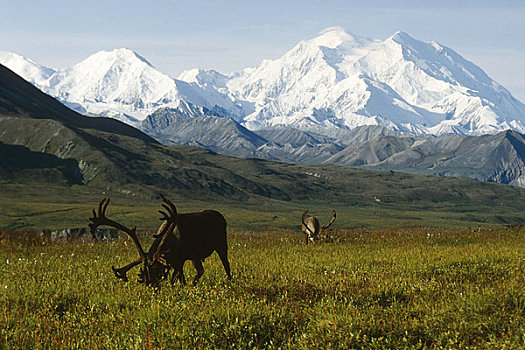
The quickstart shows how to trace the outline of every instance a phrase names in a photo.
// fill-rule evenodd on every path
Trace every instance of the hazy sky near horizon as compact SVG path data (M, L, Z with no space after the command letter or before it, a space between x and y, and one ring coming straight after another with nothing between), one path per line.
M194 68L214 69L226 73L257 65L264 59L277 59L302 40L310 39L327 27L338 26L345 28L347 32L384 40L400 29L422 41L436 41L453 49L482 68L495 80L511 91L515 97L525 103L525 0L506 0L494 1L482 0L384 1L378 0L356 1L347 0L259 1L246 0L232 1L207 0L179 1L109 0L71 1L55 0L40 1L14 0L0 0L0 51L11 51L29 58L38 63L53 67L66 67L74 65L97 51L126 47L132 49L147 59L159 70L175 78L184 70Z

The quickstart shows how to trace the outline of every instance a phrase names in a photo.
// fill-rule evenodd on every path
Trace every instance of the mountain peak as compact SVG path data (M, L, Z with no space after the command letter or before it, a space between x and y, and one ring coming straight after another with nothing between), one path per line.
M93 129L132 137L150 142L156 143L151 137L126 124L107 118L92 118L81 115L71 110L54 98L44 93L4 66L0 65L0 100L5 111L8 111L9 115L22 118L41 119L51 119L69 127Z
M0 51L0 60L2 61L6 61L9 59L23 59L28 61L32 61L18 54L12 52L6 51Z
M34 62L30 59L20 55L10 52L4 51L0 51L0 64L4 65L17 74L34 84L43 84L55 71L54 69L42 66Z
M393 41L397 43L402 45L403 44L416 42L419 41L415 39L405 32L398 30L391 37L386 40L389 41Z
M348 33L345 29L341 27L336 26L334 27L329 27L321 31L318 36L310 40L309 42L317 46L324 46L330 48L336 48L341 46L362 47L368 45L372 40L364 36L359 36L354 34Z
M336 26L332 26L324 29L318 33L318 36L331 36L346 37L350 35L343 27Z
M201 85L213 85L222 87L225 86L225 83L228 78L229 77L215 70L209 70L194 68L195 69L186 70L181 73L176 79L191 83L195 83Z
M98 62L96 61L109 62L107 61L116 62L127 62L131 63L140 62L145 64L151 67L154 67L146 59L134 51L128 48L119 48L111 51L107 51L103 50L96 53L87 58L84 62L86 61L90 62L91 61Z
M138 59L145 63L146 63L151 66L151 64L142 56L136 52L131 49L127 48L119 48L112 51L110 52L119 57L128 58Z

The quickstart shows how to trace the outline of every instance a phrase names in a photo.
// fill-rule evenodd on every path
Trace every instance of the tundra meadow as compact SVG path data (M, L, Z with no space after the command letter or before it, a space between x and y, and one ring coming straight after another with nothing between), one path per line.
M525 104L519 100L525 98L525 1L206 1L18 1L0 0L0 349L525 349ZM308 244L301 230L301 216L307 209L324 227L338 215L322 240ZM56 231L85 233L93 210L91 227L107 225L124 231L105 240L63 236L54 240ZM155 279L190 255L203 276L192 286L196 270L189 261L182 269L188 284ZM227 223L228 258L233 278L229 279L217 254L200 259L215 247L225 257L223 216ZM162 208L165 228L154 238ZM126 282L117 275L133 264ZM153 287L136 280L142 266L141 277ZM196 213L210 208L221 213Z
M4 231L0 248L0 347L7 349L89 348L98 349L245 349L260 348L277 349L406 348L460 348L513 349L525 347L525 229L519 226L488 229L470 228L438 228L415 226L406 228L376 228L332 229L329 241L307 245L299 231L229 231L229 251L233 280L229 282L218 257L214 254L204 262L205 272L197 286L170 285L166 280L157 289L139 284L135 277L136 270L129 271L130 283L115 279L110 266L122 266L136 259L136 252L128 238L107 242L44 242L29 231L13 240ZM186 277L191 279L196 272L188 262L185 267ZM142 231L142 239L147 241L150 234Z

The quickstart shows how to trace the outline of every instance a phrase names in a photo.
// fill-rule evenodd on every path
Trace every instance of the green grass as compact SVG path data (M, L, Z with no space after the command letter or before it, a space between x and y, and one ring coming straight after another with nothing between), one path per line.
M216 254L204 261L205 274L196 287L162 284L160 291L137 284L134 271L130 271L131 282L123 283L113 276L110 266L122 266L136 258L136 251L127 239L104 243L43 242L36 236L41 228L86 227L92 210L104 195L112 197L107 216L129 226L137 226L143 240L150 241L147 232L159 227L160 199L134 196L86 186L64 186L33 183L0 183L0 230L17 230L0 234L0 348L98 348L102 349L199 348L289 348L293 349L330 348L525 348L525 229L520 226L506 227L502 225L524 223L519 202L513 207L498 204L499 197L490 205L458 203L451 199L431 202L422 189L416 201L410 201L411 192L394 191L402 201L385 196L382 201L369 200L376 190L362 188L362 193L341 201L290 202L251 197L244 201L191 199L168 192L181 213L211 208L221 211L228 221L230 257L234 279L229 284ZM329 221L332 208L339 213L333 229L334 242L306 246L299 228L301 214L307 208L324 223ZM190 280L195 272L189 262L184 270Z
M352 203L338 202L337 197L333 202L321 201L282 201L265 198L251 198L244 201L235 201L222 198L206 199L188 198L168 191L164 192L176 205L180 212L199 211L206 208L218 210L225 215L229 227L236 230L258 231L277 230L299 230L301 213L307 209L324 224L330 220L332 208L338 212L335 227L342 228L407 226L474 227L482 226L488 228L514 224L525 224L520 196L511 202L517 202L514 208L496 201L485 206L477 204L457 204L453 200L436 203L430 203L425 201L411 202L366 202L362 199L371 197L373 192L358 196ZM0 192L2 196L0 203L0 230L32 229L61 229L73 227L86 227L92 211L103 197L111 197L111 202L108 213L125 225L136 226L141 229L155 229L158 225L158 211L162 202L160 198L143 198L86 186L66 186L32 183L12 183L0 182Z
M295 349L328 348L525 348L525 230L518 228L475 231L471 230L415 227L334 230L335 242L306 246L298 231L251 232L230 230L229 241L233 281L228 283L218 257L214 255L205 261L205 274L196 287L164 284L157 291L134 282L122 283L111 274L110 265L121 266L135 258L136 253L127 240L93 244L87 243L23 244L7 240L0 247L0 348L99 348L103 349L158 348L291 348ZM187 277L193 277L194 272L188 263L185 270Z

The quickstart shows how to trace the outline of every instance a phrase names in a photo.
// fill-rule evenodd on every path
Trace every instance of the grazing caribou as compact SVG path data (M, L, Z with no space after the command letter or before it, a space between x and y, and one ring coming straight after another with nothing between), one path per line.
M323 238L323 232L332 225L336 218L336 213L334 209L332 212L333 216L330 222L326 225L320 226L318 219L312 216L308 216L308 209L302 214L302 223L301 228L306 237L306 245L309 241L314 242Z
M196 284L204 272L202 262L215 251L219 255L229 280L231 278L227 244L226 220L219 212L212 210L207 210L192 213L178 214L175 205L161 195L164 202L162 206L166 211L160 210L162 223L154 236L154 240L147 253L143 249L136 234L136 228L130 229L106 217L106 210L109 204L109 198L104 198L100 203L97 211L93 210L93 214L89 226L94 233L98 226L104 225L116 228L130 237L138 252L140 258L121 268L112 268L117 278L127 281L127 272L137 265L142 264L139 275L139 282L155 286L168 276L170 268L174 270L171 280L172 285L177 277L182 284L186 284L182 268L186 260L191 260L197 272L192 284Z

